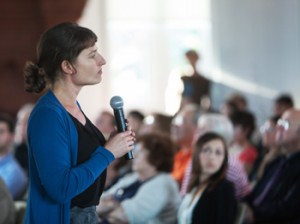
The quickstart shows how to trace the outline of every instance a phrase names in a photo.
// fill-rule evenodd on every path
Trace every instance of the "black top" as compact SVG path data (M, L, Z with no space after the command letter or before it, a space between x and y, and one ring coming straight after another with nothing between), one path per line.
M195 206L192 217L192 224L233 224L236 217L237 207L237 203L234 192L234 187L232 183L225 179L223 179L211 190L206 188L198 201Z
M82 124L75 118L70 114L71 118L72 118L78 132L78 143L77 166L87 161L96 149L96 148L105 144L105 139L102 133L93 125L89 119L85 115L86 121L85 125ZM76 207L84 208L89 207L94 205L98 205L100 197L103 191L106 177L106 170L104 170L102 174L97 178L93 184L84 191L72 199L71 203L71 207L78 206Z

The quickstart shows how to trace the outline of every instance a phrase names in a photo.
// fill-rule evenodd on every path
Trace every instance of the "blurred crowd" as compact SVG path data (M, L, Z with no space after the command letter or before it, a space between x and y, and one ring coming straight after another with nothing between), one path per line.
M145 113L141 110L131 110L126 113L126 118L137 138L133 160L119 159L113 161L108 168L104 192L97 208L100 223L218 223L227 224L270 223L300 223L299 208L300 204L300 110L294 107L293 97L289 94L281 94L273 100L273 109L263 125L258 127L256 123L256 113L260 108L250 111L246 97L238 93L233 93L216 109L211 108L209 103L203 104L203 97L209 100L210 82L197 73L194 65L198 56L191 50L186 55L196 72L191 76L182 78L184 86L180 108L177 113L171 116L160 112ZM26 206L28 184L28 155L26 139L26 126L34 104L24 104L15 118L3 112L0 116L0 223L21 223ZM116 129L115 119L112 111L101 111L94 123L107 140Z

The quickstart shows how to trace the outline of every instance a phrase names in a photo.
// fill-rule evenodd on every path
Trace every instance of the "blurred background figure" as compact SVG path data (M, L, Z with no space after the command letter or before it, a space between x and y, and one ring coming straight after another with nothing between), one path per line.
M233 93L228 97L228 101L234 104L235 105L237 110L240 111L248 111L248 101L247 99L243 94L239 93Z
M16 213L13 199L8 189L7 188L5 183L1 177L0 178L0 220L0 224L15 224L15 218L16 220L15 213Z
M257 172L256 179L260 179L263 176L266 166L282 154L281 148L276 143L276 127L277 123L280 118L281 117L276 116L272 116L267 120L265 122L260 129L261 135L262 135L263 153L262 162L261 160L259 168Z
M279 156L267 165L262 177L258 181L250 195L247 196L246 200L249 206L246 214L247 219L252 223L300 223L300 214L299 212L300 202L299 198L300 194L300 131L300 109L289 109L284 112L279 120L278 120L276 128L276 147L282 147L283 155Z
M252 135L255 129L255 119L254 115L250 112L246 111L238 111L230 115L230 119L234 127L234 133L233 140L230 147L230 153L238 158L238 159L244 166L246 171L249 175L252 171L253 166L258 156L258 153L252 142Z
M0 114L0 176L4 181L12 196L14 200L21 199L27 188L27 178L23 170L19 164L16 160L13 155L13 149L14 127L15 129L13 118L6 114Z
M16 123L14 139L15 149L14 155L16 159L19 163L27 175L28 175L28 157L27 136L27 125L30 114L34 106L35 105L31 103L27 103L22 106L19 110L17 114L17 119Z
M290 109L294 107L294 101L291 95L289 94L281 94L274 100L273 111L274 116L280 116L288 109Z
M204 109L208 109L210 106L210 91L211 85L210 81L197 71L197 64L200 57L199 57L198 53L194 50L189 50L185 52L185 56L187 60L191 67L191 70L190 74L184 74L181 78L183 85L183 90L181 95L182 99L181 97L180 109L184 107L186 104L193 103L199 105L200 105L202 101L206 108Z
M171 135L172 139L175 143L178 149L175 156L174 163L174 167L172 172L172 176L178 183L180 187L181 187L186 169L192 155L193 141L193 137L195 133L197 126L197 120L201 113L200 106L196 104L191 104L191 103L183 106L181 109L173 119L171 129Z
M98 129L102 132L106 140L108 139L110 135L115 129L115 125L116 125L114 116L111 112L107 111L102 111L97 118L95 124Z
M150 133L145 135L140 136L137 140L135 152L135 158L133 161L133 173L127 175L122 178L113 186L109 190L104 192L97 210L103 220L102 223L115 223L119 224L124 223L152 223L177 224L176 214L180 203L180 198L177 184L170 175L173 167L175 148L173 143L169 136L161 133Z
M145 117L143 113L141 111L137 110L132 110L128 112L127 117L126 117L128 121L131 126L132 129L136 134L137 137L140 133L140 130L143 124L144 118Z
M220 136L214 133L206 133L199 138L194 146L192 160L192 169L190 181L188 187L188 191L183 200L178 213L178 224L185 224L197 223L205 224L233 224L236 217L237 203L235 196L234 186L230 181L226 180L226 175L228 163L228 152L225 140Z
M170 135L171 124L172 120L172 116L167 115L162 113L153 113L145 117L142 127L140 132L143 134L156 132L160 132Z
M238 109L238 108L235 103L229 100L225 100L221 105L219 111L222 115L229 117L234 113L239 110Z

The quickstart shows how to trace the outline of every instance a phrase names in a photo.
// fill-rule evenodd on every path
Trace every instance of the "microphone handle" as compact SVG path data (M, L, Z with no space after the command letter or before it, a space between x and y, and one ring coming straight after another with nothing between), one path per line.
M118 132L123 132L127 130L127 126L126 125L124 113L122 108L120 109L114 109L114 114L117 126ZM131 160L135 157L133 157L133 153L134 152L130 151L125 155L125 157L127 160Z

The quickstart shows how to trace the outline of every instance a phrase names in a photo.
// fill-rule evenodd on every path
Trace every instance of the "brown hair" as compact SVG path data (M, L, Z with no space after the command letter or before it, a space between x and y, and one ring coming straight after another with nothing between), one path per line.
M208 189L211 190L223 179L225 178L227 169L228 156L228 152L226 144L224 139L219 135L215 133L211 132L210 132L201 136L197 141L195 145L193 150L192 161L192 167L191 178L188 187L188 192L190 192L193 188L202 184L200 181L200 176L202 173L202 171L199 159L199 153L203 150L203 146L207 143L213 140L218 139L222 141L225 150L225 154L223 162L219 170L214 174L207 180L208 185Z
M61 70L61 63L66 60L73 64L80 52L86 48L93 46L97 40L97 36L90 30L80 26L75 23L65 22L55 26L46 31L41 37L37 46L37 62L35 63L27 61L24 69L25 85L25 90L28 92L40 93L48 84L52 84L56 81Z
M172 141L170 137L168 135L160 133L148 133L150 134L145 134L140 136L137 140L137 143L141 143L144 147L149 153L148 155L148 159L149 163L156 167L157 171L170 172L172 171L173 167L175 151L175 146Z

